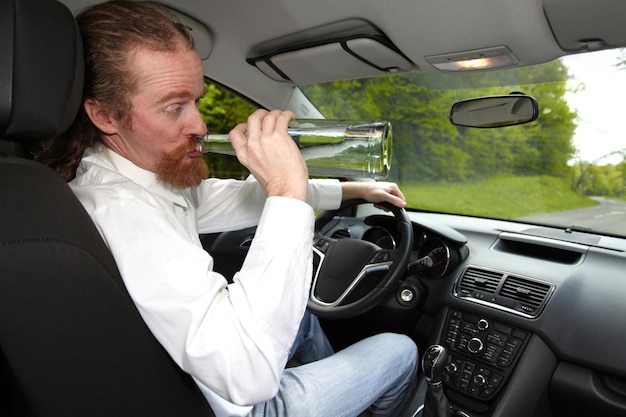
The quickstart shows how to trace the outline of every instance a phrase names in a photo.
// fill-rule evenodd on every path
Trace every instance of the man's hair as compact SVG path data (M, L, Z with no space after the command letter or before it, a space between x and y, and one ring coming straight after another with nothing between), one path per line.
M80 12L76 17L83 41L85 61L85 80L82 101L93 99L126 125L130 126L132 110L131 97L137 90L138 75L133 68L133 57L139 48L162 52L173 52L189 50L195 46L191 33L178 17L166 7L154 1L112 0L91 6ZM79 113L68 131L50 141L36 159L51 167L61 174L66 181L71 181L75 176L78 165L85 150L100 141L100 131L91 123L82 105Z

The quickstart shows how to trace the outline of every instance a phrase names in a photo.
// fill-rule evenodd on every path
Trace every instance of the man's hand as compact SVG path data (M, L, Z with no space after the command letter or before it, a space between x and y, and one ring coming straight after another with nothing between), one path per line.
M388 182L342 182L342 199L346 200L359 198L374 203L378 203L387 202L401 208L406 207L406 199L396 183ZM376 207L383 209L380 205L375 204Z
M295 116L291 111L280 111L276 110L269 112L265 110L257 110L248 119L247 123L239 124L230 132L229 136L240 162L249 169L252 174L267 191L268 196L283 196L295 198L305 201L307 193L308 169L296 144L287 132L288 124Z

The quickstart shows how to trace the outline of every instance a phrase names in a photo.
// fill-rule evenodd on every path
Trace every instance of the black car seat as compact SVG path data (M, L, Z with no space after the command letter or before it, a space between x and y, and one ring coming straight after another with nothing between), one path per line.
M190 376L179 369L149 331L128 295L113 259L90 218L64 181L54 171L24 156L30 145L54 136L68 127L80 104L83 68L81 41L74 18L67 8L55 0L0 0L0 143L0 152L9 156L0 156L0 416L9 416L117 417L126 416L213 416L211 409Z

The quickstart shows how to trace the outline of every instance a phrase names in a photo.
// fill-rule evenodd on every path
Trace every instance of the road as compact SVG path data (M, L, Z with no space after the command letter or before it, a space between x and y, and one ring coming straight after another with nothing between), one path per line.
M520 220L550 224L555 224L567 226L575 225L587 227L596 230L626 236L626 202L605 199L600 197L593 198L600 203L596 206L584 208L544 214L519 218Z

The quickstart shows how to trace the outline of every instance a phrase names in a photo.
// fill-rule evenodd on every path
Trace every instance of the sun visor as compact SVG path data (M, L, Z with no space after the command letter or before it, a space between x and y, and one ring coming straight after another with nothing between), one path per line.
M210 32L202 23L190 16L174 9L172 10L184 23L191 31L195 43L195 47L201 59L206 60L210 55L212 48L212 42Z
M343 33L339 35L327 35L320 40L301 44L285 45L276 48L270 51L248 59L247 62L255 66L269 77L277 81L291 82L295 84L303 84L323 82L351 78L358 78L405 72L412 70L414 66L385 36L379 33L361 33L347 34Z
M570 51L583 51L626 46L626 26L623 19L626 14L626 2L622 0L544 0L544 11L557 41L563 50Z

